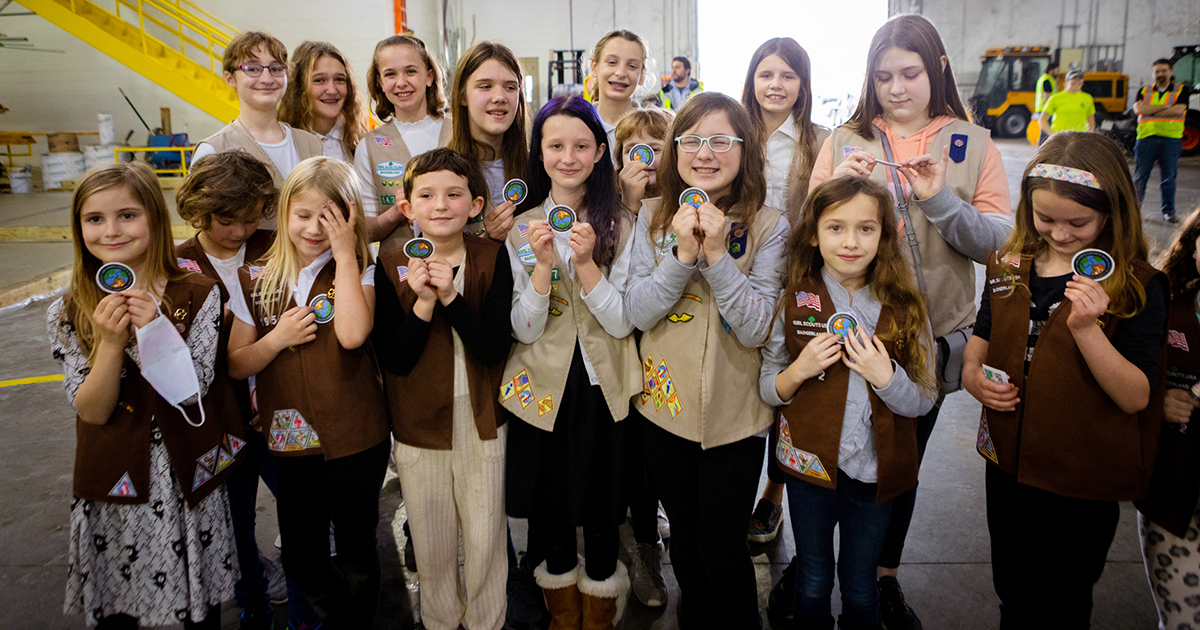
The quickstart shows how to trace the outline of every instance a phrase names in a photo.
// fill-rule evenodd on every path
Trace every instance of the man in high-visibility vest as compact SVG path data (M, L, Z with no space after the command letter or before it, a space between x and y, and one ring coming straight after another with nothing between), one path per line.
M1159 59L1153 62L1154 84L1141 89L1134 109L1138 116L1137 139L1134 150L1136 161L1135 184L1139 201L1144 198L1146 186L1155 161L1160 164L1160 176L1161 208L1164 222L1177 223L1174 200L1175 196L1177 167L1181 152L1186 113L1190 96L1189 86L1176 83L1173 79L1173 67L1168 59Z
M672 60L672 71L669 79L663 86L658 95L663 107L667 109L678 111L689 97L704 90L702 83L691 77L691 63L686 57L678 56Z
M1045 71L1037 80L1036 85L1034 110L1036 120L1044 110L1048 100L1058 92L1057 79L1058 64L1051 62L1047 67ZM1038 145L1042 144L1048 137L1043 131L1040 135Z

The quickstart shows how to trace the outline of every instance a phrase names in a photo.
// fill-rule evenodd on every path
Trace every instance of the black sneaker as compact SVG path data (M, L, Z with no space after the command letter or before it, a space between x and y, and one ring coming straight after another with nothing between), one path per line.
M405 568L410 572L417 573L417 566L415 556L415 551L407 519L403 526L403 532L405 536L404 563Z
M877 583L879 594L880 617L881 625L884 630L923 630L923 625L911 607L906 602L897 578L888 576L879 579Z
M1178 224L1178 219L1173 215L1164 213L1163 218L1164 222L1171 224Z
M273 618L274 614L272 609L268 607L265 611L254 613L243 612L240 616L238 626L239 630L270 630L273 626Z
M521 554L521 558L517 565L509 568L506 588L508 604L504 629L509 630L541 630L549 625L550 618L542 591L534 579L533 570L525 554Z
M773 619L790 620L794 618L794 609L796 560L794 556L791 561L783 571L781 578L771 589L768 600L768 615Z

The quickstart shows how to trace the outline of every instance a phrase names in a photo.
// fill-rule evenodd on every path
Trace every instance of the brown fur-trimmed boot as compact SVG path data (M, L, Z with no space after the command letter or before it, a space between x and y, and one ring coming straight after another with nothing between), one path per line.
M549 630L581 630L582 601L578 583L578 569L559 575L549 574L546 563L542 562L534 571L535 581L542 589L551 618Z
M630 583L626 567L618 560L614 574L601 581L597 581L588 577L582 563L579 568L578 587L582 597L582 630L612 630L623 615L630 588Z

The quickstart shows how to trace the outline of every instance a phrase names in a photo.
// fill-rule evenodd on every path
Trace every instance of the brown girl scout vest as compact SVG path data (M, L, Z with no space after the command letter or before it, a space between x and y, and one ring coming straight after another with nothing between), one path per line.
M826 488L836 488L839 452L850 370L839 360L825 370L822 378L807 379L790 404L781 407L773 453L781 469L793 476ZM882 503L916 486L918 477L918 451L915 419L895 415L868 384L877 459L877 501ZM783 311L789 360L795 360L815 335L826 330L826 323L835 310L825 284L818 279L808 278L800 285L801 291L820 297L813 306L812 301L798 307L793 295L785 294ZM892 339L884 339L895 325L898 331L905 324L890 307L883 306L875 328L890 357L900 363L904 362L904 353Z
M189 506L194 506L221 485L244 456L245 435L240 417L227 406L232 397L219 391L222 384L216 378L202 399L206 421L198 428L187 423L176 408L167 403L142 376L136 362L125 356L117 405L107 423L100 425L90 424L77 417L77 440L73 492L78 498L117 504L139 504L148 502L150 483L150 442L155 439L150 422L155 422L168 453L172 469ZM211 292L215 282L198 274L187 274L181 279L168 282L160 309L186 340L195 316ZM182 407L192 421L200 419L200 409L195 404ZM75 306L67 297L67 312L73 321Z
M1198 414L1193 411L1192 422L1187 424L1163 423L1149 492L1146 498L1136 503L1137 508L1150 519L1180 537L1185 537L1200 498L1200 428L1196 421ZM1197 291L1192 290L1172 300L1169 318L1166 383L1168 388L1188 390L1200 379L1200 329L1195 308Z
M211 145L218 152L235 149L244 150L264 164L270 172L276 189L282 189L285 178L262 148L241 123L235 120L201 142ZM323 155L323 145L318 137L306 131L290 127L285 123L279 123L291 130L292 140L300 161L313 157Z
M408 163L413 157L405 143L394 119L366 133L365 142L368 160L372 170L374 190L378 201L380 213L395 205L398 199L403 195L404 175ZM380 242L380 253L400 248L415 235L407 219L403 219L391 233ZM451 117L443 116L437 147L448 146L452 133L453 126Z
M272 362L256 376L258 410L269 450L276 455L293 456L324 454L327 461L355 454L379 444L389 435L386 403L369 340L355 350L345 350L338 342L332 321L318 325L316 340L281 351ZM276 323L265 314L260 276L263 267L248 265L239 269L239 280L260 339L274 328ZM333 284L337 263L331 259L318 274L305 304L321 293L326 294L336 309L336 294ZM281 312L285 312L296 304L290 293Z
M937 338L973 324L976 315L973 297L976 290L974 262L953 248L928 220L917 204L909 204L908 208L920 249L933 335ZM929 149L929 155L941 156L947 144L952 148L946 184L956 196L969 202L973 199L986 155L990 131L958 119L941 129ZM842 126L834 130L830 143L834 169L844 160L849 149L859 148L885 160L880 134L884 133L876 128L876 138L868 141ZM872 180L886 184L886 168L876 167L871 176ZM911 259L908 247L902 247L907 258ZM963 160L954 160L964 148Z
M680 298L665 317L643 335L640 344L643 382L641 395L636 401L638 411L653 423L675 435L700 444L705 449L732 443L759 433L772 423L771 409L758 394L758 383L762 360L759 348L744 347L726 325L718 310L714 296L697 265ZM729 253L740 272L749 275L759 249L773 231L781 215L779 211L764 207L759 210L749 227L738 223L730 227ZM669 232L653 245L658 264L671 255L675 235ZM660 199L644 201L641 212L656 212Z
M573 359L576 340L581 345L596 374L604 397L614 421L621 421L628 416L630 398L640 390L636 343L632 334L620 339L612 337L602 326L579 296L581 289L569 275L555 248L551 280L549 313L542 336L532 344L516 343L503 372L499 400L503 406L525 422L545 431L553 430ZM552 203L549 198L542 206L531 209L519 215L509 233L509 240L526 272L531 274L537 262L528 241L528 221L545 220ZM633 228L631 216L622 215L621 235L615 251L622 252Z
M452 328L442 315L443 308L439 301L435 306L424 351L409 375L400 375L384 370L383 375L395 439L401 443L425 449L448 450L453 448L454 367L455 353ZM497 428L507 419L499 411L496 393L501 381L504 364L486 366L466 351L465 361L471 403L480 440L497 439ZM467 235L463 238L466 249L462 297L473 310L480 311L493 281L498 251L503 245L490 240ZM412 317L417 297L407 282L409 256L400 248L379 256L378 260L395 289L406 315ZM387 321L376 325L389 325Z
M1026 376L1024 368L1030 321L1030 259L993 255L987 266L987 297L990 301L992 324L986 364L1005 371L1022 398L1015 411L1001 412L984 407L977 437L977 451L1003 471L1017 475L1017 482L1068 497L1105 501L1135 500L1146 495L1157 449L1165 378L1158 378L1147 408L1136 415L1123 412L1103 390L1090 371L1066 323L1073 304L1065 298L1046 321L1038 337ZM1144 261L1133 262L1135 278L1144 288L1159 272ZM1104 332L1111 341L1122 321L1108 313L1098 318ZM1164 365L1167 355L1164 347L1161 360Z

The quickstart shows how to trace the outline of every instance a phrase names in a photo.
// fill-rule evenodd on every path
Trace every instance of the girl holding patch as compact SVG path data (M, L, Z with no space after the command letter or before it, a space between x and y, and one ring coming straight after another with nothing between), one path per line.
M640 210L642 199L658 197L657 167L674 118L673 110L654 107L630 110L621 118L614 130L614 157L621 199L626 209L636 214ZM647 165L643 160L629 160L630 149L639 144L649 146L653 153L653 162Z
M364 182L371 183L371 193L363 196L363 212L366 218L366 229L370 242L381 242L381 252L401 246L414 236L413 229L396 204L403 191L404 166L412 157L448 144L452 128L443 114L445 107L443 71L428 51L423 41L410 35L394 35L384 39L376 45L367 75L367 89L375 114L384 124L366 133L354 151L354 169Z
M455 115L449 147L478 161L489 191L483 212L470 220L467 230L476 235L485 233L495 241L504 242L513 225L516 207L513 199L505 198L504 187L506 182L524 177L529 148L527 137L528 112L522 97L523 70L515 54L501 43L482 42L469 48L459 60L455 73L455 80L451 95L451 110Z
M175 261L167 208L154 173L143 163L118 163L90 171L79 183L71 203L75 259L70 291L48 309L48 331L54 356L62 364L67 395L76 412L76 460L71 511L69 565L64 614L86 616L87 625L109 630L184 623L185 629L220 628L220 603L233 596L238 569L228 561L237 555L224 482L244 455L244 433L235 407L230 414L226 397L212 394L221 323L221 296L214 280L180 270Z
M321 140L325 155L348 161L353 160L356 148L366 133L369 116L361 99L354 72L341 52L330 43L305 41L293 51L289 74L288 87L280 104L279 117L293 127L310 131Z
M580 96L554 98L542 108L534 121L527 175L533 208L518 216L508 239L513 278L512 325L517 344L503 372L499 401L515 417L509 424L508 515L529 518L529 554L555 628L579 627L581 617L586 628L612 628L621 617L629 585L626 569L618 560L618 527L626 511L618 495L619 459L631 397L639 391L639 370L631 320L622 299L628 277L633 219L618 200L603 128L594 108ZM584 564L577 564L576 526L584 527Z
M1172 243L1159 260L1159 266L1170 280L1171 294L1168 336L1166 386L1162 433L1149 495L1137 504L1144 563L1163 629L1185 627L1193 621L1193 613L1186 603L1200 594L1200 585L1189 584L1177 577L1178 562L1180 549L1189 550L1192 559L1198 552L1196 531L1200 530L1200 466L1200 445L1195 432L1187 430L1199 404L1190 390L1200 379L1200 368L1190 349L1192 344L1200 343L1200 327L1197 322L1195 306L1200 292L1200 257L1197 246L1200 241L1200 212L1199 208L1184 220Z
M1148 249L1134 187L1121 147L1103 135L1065 132L1047 140L1024 171L1013 236L989 260L979 316L967 347L962 376L965 388L984 404L976 446L986 460L987 509L995 588L1001 602L1001 628L1087 628L1092 611L1092 589L1101 576L1119 517L1119 501L1137 500L1147 495L1163 410L1164 356L1169 293L1165 276L1146 262ZM1094 256L1104 265L1076 263L1077 254L1092 247L1106 253ZM1054 572L1043 571L1047 557L1056 558Z
M764 352L759 391L766 404L779 409L771 452L774 463L785 474L797 556L792 608L798 628L833 629L835 621L830 611L835 562L833 543L835 525L840 531L840 548L836 563L843 604L837 627L848 629L878 629L879 607L875 575L894 497L917 484L916 418L932 408L937 394L933 346L924 305L904 259L890 195L882 185L860 178L837 178L820 185L811 193L788 247L789 259L784 296ZM856 322L839 333L829 325L848 312Z
M372 328L374 303L373 267L361 209L356 176L348 163L320 156L301 163L289 177L279 197L279 234L262 262L238 270L243 301L230 301L235 319L229 342L229 373L234 379L256 376L258 410L270 452L280 458L276 493L285 572L295 580L318 615L340 627L367 628L373 623L380 587L380 567L375 534L378 521L378 500L389 450L387 410L368 337ZM332 564L329 534L333 523L339 566Z
M590 99L597 109L606 133L606 143L612 158L616 147L615 132L616 126L625 114L637 108L634 91L654 74L645 69L649 47L642 37L628 30L615 30L602 37L595 46L590 63L590 74L592 81L589 87Z
M661 197L644 201L635 232L626 309L635 325L645 332L640 343L643 386L635 408L649 420L640 424L653 484L671 520L671 558L685 604L680 617L682 626L748 628L760 625L754 568L745 541L771 415L770 407L754 394L762 359L758 347L767 340L781 285L788 221L779 211L764 207L763 153L755 124L739 102L712 91L691 97L676 116L658 173ZM680 198L688 187L702 189L708 200L695 207Z
M970 123L963 107L941 38L932 24L920 15L902 15L889 20L874 36L868 54L867 72L858 106L847 123L835 129L818 154L809 189L834 176L859 176L887 184L905 218L900 223L906 234L906 256L919 256L920 264L913 270L930 314L933 332L939 348L938 375L942 394L958 390L961 356L974 316L975 261L984 265L991 252L1000 247L1012 229L1009 190L1000 154L991 140L989 131ZM896 577L916 498L916 488L896 498L879 571L884 626L907 627L920 623L907 605ZM922 458L940 409L940 403L918 419L918 448ZM880 164L879 160L902 164L901 170Z

